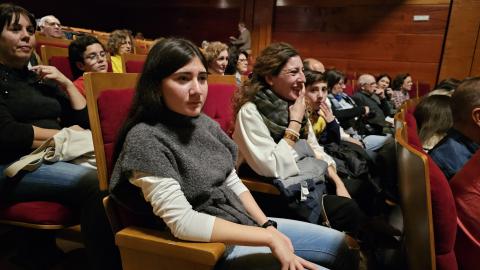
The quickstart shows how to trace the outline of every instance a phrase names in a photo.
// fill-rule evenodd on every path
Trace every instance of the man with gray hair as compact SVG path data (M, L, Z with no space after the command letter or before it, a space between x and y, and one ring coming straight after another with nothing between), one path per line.
M370 108L370 112L366 120L367 123L371 125L373 133L380 134L388 133L393 134L393 120L389 116L391 108L388 102L384 93L377 90L377 84L374 76L370 74L362 74L358 79L357 87L359 91L352 97L358 106L367 106Z
M51 15L47 15L47 16L42 17L39 21L40 32L44 35L48 37L59 38L65 38L65 36L62 30L62 26L60 22L55 16Z
M447 134L429 153L432 158L449 180L458 172L480 147L480 77L477 77L468 79L461 83L452 95L450 105L454 124Z

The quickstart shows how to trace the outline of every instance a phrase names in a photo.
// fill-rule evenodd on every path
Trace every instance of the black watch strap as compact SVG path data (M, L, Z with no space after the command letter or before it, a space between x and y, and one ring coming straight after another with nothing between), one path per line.
M262 228L266 228L270 226L274 226L272 227L277 228L277 222L276 222L272 220L268 220L263 224L261 226Z

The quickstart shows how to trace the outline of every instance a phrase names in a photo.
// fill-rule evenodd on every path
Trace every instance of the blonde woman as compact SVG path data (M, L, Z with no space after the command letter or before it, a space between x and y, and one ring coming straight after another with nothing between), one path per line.
M211 74L224 75L228 62L228 58L229 56L228 51L228 47L226 44L216 41L208 44L208 45L204 50L204 54L207 61L208 68L208 72Z

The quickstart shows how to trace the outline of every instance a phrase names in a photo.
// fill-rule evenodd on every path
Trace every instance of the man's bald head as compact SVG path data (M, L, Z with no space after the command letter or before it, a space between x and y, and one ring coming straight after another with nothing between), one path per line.
M311 58L306 58L308 59L304 59L303 64L304 64L304 68L307 69L314 71L323 73L325 72L325 68L323 64L319 61L317 59Z

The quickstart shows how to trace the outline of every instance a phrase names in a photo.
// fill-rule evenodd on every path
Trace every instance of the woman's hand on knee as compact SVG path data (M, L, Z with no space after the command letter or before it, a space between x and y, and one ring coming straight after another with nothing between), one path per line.
M316 265L312 263L295 255L293 251L286 243L284 237L282 237L280 232L276 232L270 229L266 229L269 230L272 236L272 240L269 246L272 252L273 256L279 260L282 270L291 270L316 269Z

